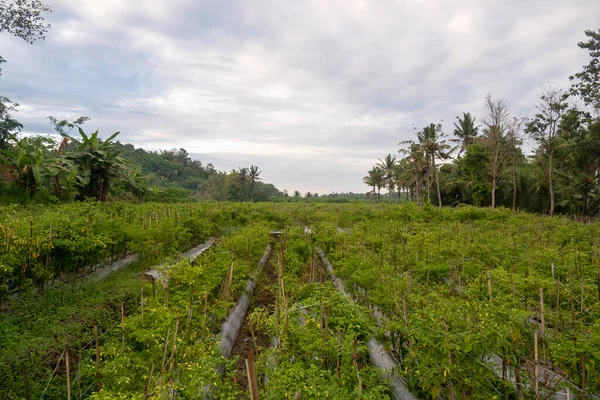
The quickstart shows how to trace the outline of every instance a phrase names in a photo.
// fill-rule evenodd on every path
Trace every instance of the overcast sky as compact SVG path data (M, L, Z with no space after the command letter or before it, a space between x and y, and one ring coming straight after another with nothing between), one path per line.
M252 164L260 166L263 179L282 189L325 193L346 191L367 192L362 178L377 159L398 151L398 142L414 138L413 128L442 120L445 132L451 134L456 116L467 110L480 119L485 94L505 98L518 118L532 114L542 82L568 87L568 76L579 71L589 57L576 43L585 39L584 29L600 29L600 1L504 0L497 1L279 0L45 0L55 11L46 18L53 25L46 41L30 45L7 34L0 35L0 54L7 59L0 82L0 93L22 104L15 116L24 124L26 132L45 133L53 132L45 116L74 119L82 115L90 117L86 130L100 130L102 138L120 130L119 140L152 150L182 147L205 164L211 161L217 169L226 170Z

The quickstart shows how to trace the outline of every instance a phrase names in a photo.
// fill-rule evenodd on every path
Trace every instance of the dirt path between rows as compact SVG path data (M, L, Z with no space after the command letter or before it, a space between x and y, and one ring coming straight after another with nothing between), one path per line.
M276 288L277 276L273 263L273 259L277 253L277 247L275 247L272 252L261 274L251 300L249 309L234 343L231 354L232 357L238 357L236 368L236 379L238 387L244 393L248 393L248 381L245 362L248 352L254 351L254 344L249 324L249 315L258 307L265 308L270 314L274 312L276 298L275 293ZM271 346L271 337L266 333L260 330L255 329L254 333L259 352L263 349Z

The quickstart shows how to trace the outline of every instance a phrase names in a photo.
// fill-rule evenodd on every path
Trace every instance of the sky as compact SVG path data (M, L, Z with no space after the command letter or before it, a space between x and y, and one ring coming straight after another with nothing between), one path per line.
M291 192L367 192L362 179L378 158L397 153L399 142L415 138L415 128L441 122L447 135L452 134L455 117L469 111L481 121L484 97L504 98L517 118L532 116L542 84L568 88L569 78L590 60L576 43L585 39L584 30L600 28L600 0L391 1L384 0L44 0L54 9L45 19L53 25L46 40L30 45L5 33L0 34L0 54L6 59L0 79L0 93L21 105L14 116L23 123L25 133L49 134L54 130L46 116L72 120L83 115L92 119L84 125L85 130L99 130L102 138L120 130L119 140L149 150L185 148L192 157L223 171L258 164L264 180Z

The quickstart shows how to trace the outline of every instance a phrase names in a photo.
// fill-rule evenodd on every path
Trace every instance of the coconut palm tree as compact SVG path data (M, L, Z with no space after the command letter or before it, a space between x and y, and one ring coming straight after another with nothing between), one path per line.
M460 148L458 156L460 156L463 151L466 151L469 146L474 143L475 139L477 136L479 127L475 125L475 118L469 113L463 113L463 117L462 119L457 116L458 124L455 121L454 126L455 128L453 134L458 138L451 140L459 143Z
M384 186L385 181L384 180L385 173L381 167L375 165L372 169L368 171L368 175L363 178L363 182L369 186L373 187L373 191L374 195L377 188L377 197L380 202L380 190L382 186Z
M394 189L395 185L394 172L396 165L396 157L388 154L383 160L379 159L377 165L383 172L384 174L383 178L384 182L384 186L388 187L390 199L392 198L392 193Z
M433 123L423 128L423 130L417 133L417 136L420 144L425 152L427 159L431 161L433 177L436 184L438 203L438 207L442 206L441 194L438 175L435 161L436 157L443 160L449 158L449 154L452 150L452 147L446 142L444 133L443 133L441 124L434 125Z
M251 184L251 201L254 202L254 192L255 182L260 180L262 179L258 176L263 172L258 170L258 166L251 165L251 166L248 173L248 180Z
M418 206L422 205L422 197L423 178L427 176L427 193L429 198L429 183L428 162L423 147L419 144L412 141L399 142L400 145L410 144L409 149L403 148L398 151L401 153L406 154L406 157L402 159L400 163L403 165L402 181L406 187L414 188L414 192L416 197L416 202Z
M245 201L247 197L247 193L246 184L248 181L248 169L244 167L245 168L239 168L238 173L238 181L240 185L242 195L241 196L240 201Z

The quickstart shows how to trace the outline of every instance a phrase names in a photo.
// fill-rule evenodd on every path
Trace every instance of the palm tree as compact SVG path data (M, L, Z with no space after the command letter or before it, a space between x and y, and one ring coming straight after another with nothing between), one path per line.
M414 187L414 192L416 196L416 202L418 206L422 205L422 180L425 175L427 178L427 193L429 197L429 184L428 163L422 146L414 141L406 141L399 143L401 145L410 144L409 149L400 149L399 152L407 155L401 162L404 172L402 175L402 180L406 187Z
M375 165L372 169L368 171L368 175L363 178L363 182L373 188L373 192L375 195L375 190L377 187L377 193L378 201L380 201L380 190L383 185L384 187L384 178L385 174L381 167Z
M239 200L241 201L245 201L246 199L246 194L245 185L248 181L248 169L244 167L245 168L239 168L238 175L238 181L241 187L242 196L244 196Z
M258 171L258 166L251 165L250 169L249 170L248 179L251 184L251 201L254 202L254 190L255 182L261 180L259 176L262 171Z
M436 184L438 199L438 207L442 206L441 194L438 175L435 162L436 157L437 157L443 160L449 158L449 153L452 149L450 145L447 144L443 133L441 124L434 125L432 122L429 126L424 127L422 131L418 132L417 135L419 142L426 154L427 158L431 160L433 176Z
M459 139L454 139L452 140L460 143L460 150L458 156L464 151L466 151L469 146L474 143L475 139L477 136L479 127L475 125L475 118L472 117L470 113L463 113L463 118L456 117L458 120L458 124L454 123L455 128L453 133Z
M383 160L379 159L379 163L377 165L384 173L383 179L384 181L384 186L387 186L389 191L390 199L392 198L392 193L395 186L394 171L396 164L396 157L389 154Z

